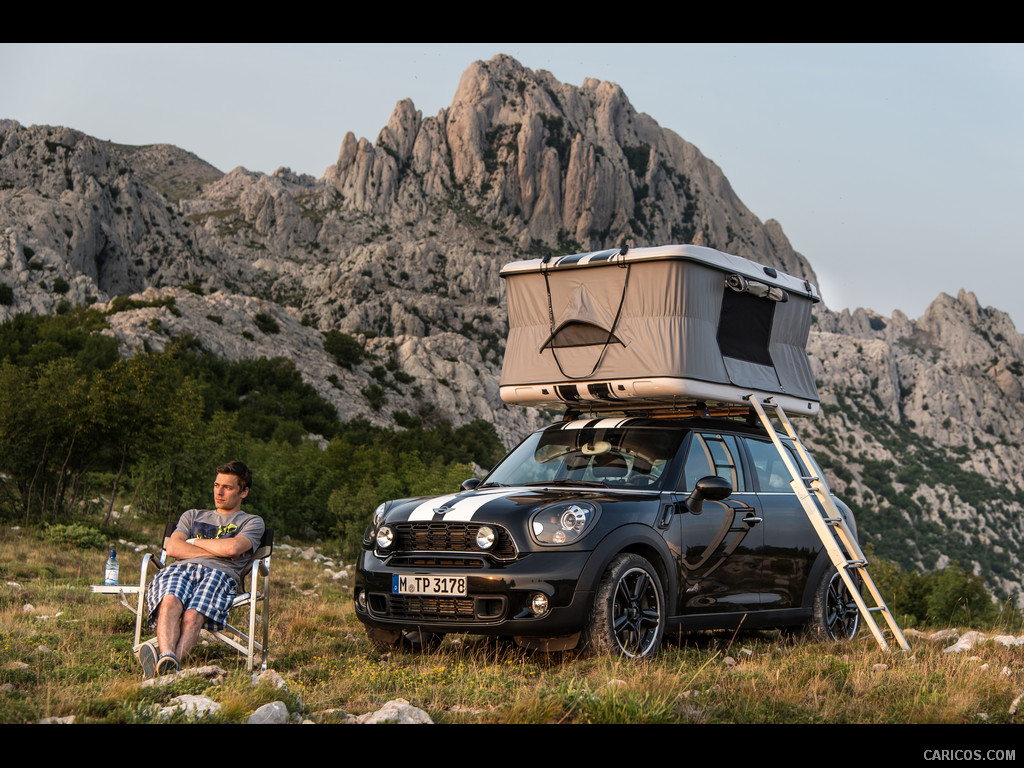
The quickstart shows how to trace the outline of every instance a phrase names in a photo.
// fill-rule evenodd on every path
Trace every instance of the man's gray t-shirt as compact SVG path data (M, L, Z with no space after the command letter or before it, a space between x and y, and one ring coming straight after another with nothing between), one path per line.
M200 510L192 509L184 513L178 521L176 532L183 532L187 538L212 539L228 538L240 534L246 536L252 543L253 547L234 559L213 556L192 558L186 558L184 562L203 564L218 569L232 576L240 587L243 583L243 575L250 568L255 550L262 538L265 526L263 520L258 516L239 511L229 514L222 513L215 510Z

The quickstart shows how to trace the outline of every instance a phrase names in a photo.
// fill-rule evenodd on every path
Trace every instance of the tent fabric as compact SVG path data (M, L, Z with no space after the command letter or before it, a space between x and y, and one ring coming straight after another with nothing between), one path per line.
M693 401L740 403L752 392L789 398L788 409L817 413L818 397L806 352L812 304L820 300L813 284L737 256L698 246L678 245L573 255L551 260L537 259L506 264L500 274L506 281L509 329L501 381L501 397L508 403L548 405L581 400L595 406L652 403L682 404Z

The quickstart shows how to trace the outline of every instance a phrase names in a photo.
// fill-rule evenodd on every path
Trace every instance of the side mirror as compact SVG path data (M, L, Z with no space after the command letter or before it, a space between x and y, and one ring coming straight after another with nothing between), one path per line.
M703 512L702 507L704 499L720 501L728 497L733 491L730 481L718 476L707 476L697 481L695 488L684 502L686 508L692 515L699 515Z
M461 490L466 491L470 491L475 489L481 484L481 479L477 478L470 478L462 482L461 486Z

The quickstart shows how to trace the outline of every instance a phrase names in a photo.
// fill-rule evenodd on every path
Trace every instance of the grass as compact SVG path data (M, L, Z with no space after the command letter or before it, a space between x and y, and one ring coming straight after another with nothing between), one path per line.
M228 672L220 682L193 677L164 686L141 686L141 671L131 653L134 617L112 597L90 594L89 585L99 581L106 552L50 542L37 529L0 528L0 723L35 723L45 718L74 716L76 723L158 723L159 709L181 694L204 694L222 705L212 722L242 722L259 706L280 699L295 718L328 723L374 711L392 699L403 698L428 713L436 724L583 724L939 724L1012 723L1024 685L1024 650L988 642L959 655L942 652L950 643L909 636L912 652L882 653L868 631L846 644L820 643L773 633L699 633L672 639L656 658L638 663L571 652L548 654L527 652L510 643L472 636L448 637L434 653L422 655L376 653L366 638L352 608L350 581L332 579L320 563L300 557L299 550L279 546L272 561L273 610L271 667L286 679L285 689L254 685L239 658L220 645L201 646L189 665L215 664ZM119 546L123 583L137 573L142 555ZM172 723L194 719L177 713ZM1005 629L1006 634L1024 634L1018 627Z

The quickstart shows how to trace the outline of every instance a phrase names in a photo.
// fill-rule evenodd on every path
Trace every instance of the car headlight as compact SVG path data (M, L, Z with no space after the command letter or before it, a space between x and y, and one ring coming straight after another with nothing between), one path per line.
M531 521L531 530L537 541L542 544L564 545L576 542L592 527L597 515L597 506L588 502L577 502L563 503L544 508L535 513Z
M374 511L372 515L371 520L364 532L363 541L363 548L371 548L375 542L377 531L383 521L387 505L386 502L379 505Z
M393 529L389 525L384 525L377 529L375 541L376 540L377 548L382 551L387 551L394 544L395 536Z

